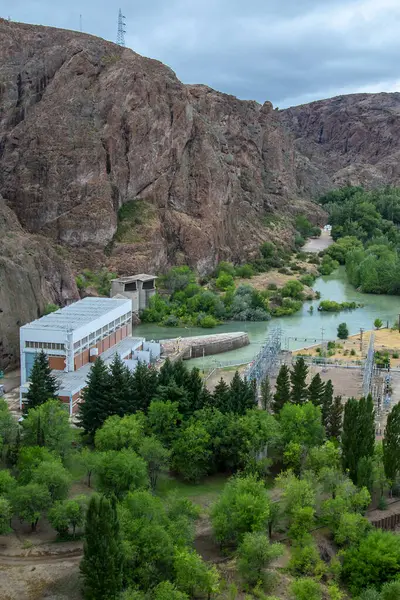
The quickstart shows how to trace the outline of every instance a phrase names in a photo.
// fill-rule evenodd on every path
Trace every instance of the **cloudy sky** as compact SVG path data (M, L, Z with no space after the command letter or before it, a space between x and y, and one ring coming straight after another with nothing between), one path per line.
M185 83L203 83L244 99L271 100L275 106L284 107L344 93L388 91L400 91L400 0L120 0L115 4L109 0L0 0L0 15L14 20L79 30L81 13L84 31L115 41L119 5L126 17L126 45L143 55L158 59L169 65Z

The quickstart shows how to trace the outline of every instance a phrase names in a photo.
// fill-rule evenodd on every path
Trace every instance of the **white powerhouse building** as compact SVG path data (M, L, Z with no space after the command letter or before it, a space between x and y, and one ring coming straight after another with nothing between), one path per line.
M106 363L110 363L117 353L126 361L129 368L134 369L139 359L149 363L160 357L160 345L156 343L148 343L142 338L132 338L132 301L127 299L105 298L86 298L30 323L20 328L21 380L20 405L22 409L23 396L28 390L30 372L34 362L35 354L43 350L48 356L50 366L54 371L59 384L59 396L61 400L68 403L70 415L77 411L81 392L85 385L92 362L100 355Z

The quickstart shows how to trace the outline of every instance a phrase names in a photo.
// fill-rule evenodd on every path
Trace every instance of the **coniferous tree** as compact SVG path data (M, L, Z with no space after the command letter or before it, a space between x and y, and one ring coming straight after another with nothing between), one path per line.
M104 422L110 414L109 410L111 390L111 379L109 371L102 359L98 356L90 371L87 380L87 385L83 391L79 412L79 423L86 433L93 437L98 428L102 426Z
M269 377L267 375L264 380L261 383L261 405L263 410L268 410L271 408L272 400L273 400L272 395Z
M30 383L24 404L24 413L25 415L30 408L36 408L51 399L57 398L58 394L58 383L50 368L47 356L43 351L36 354L30 375Z
M85 600L114 600L118 598L122 588L123 568L123 554L116 508L113 502L104 497L92 496L87 513L85 529L84 554L80 566L80 571L83 577L83 588Z
M186 380L184 383L184 387L188 394L190 403L192 408L192 413L203 408L206 401L206 396L204 393L204 384L203 380L200 375L200 371L198 368L194 367L191 371L187 373Z
M375 414L372 396L368 394L367 398L362 398L359 400L358 411L359 412L358 419L358 433L357 433L359 453L359 458L364 457L373 457L375 446Z
M130 389L132 385L132 375L117 352L110 366L110 384L109 409L109 414L110 416L115 414L121 417L128 413Z
M273 397L272 409L275 414L278 414L283 407L285 403L290 400L290 381L289 368L285 364L281 366L276 382L275 393Z
M388 416L383 441L383 459L384 469L386 477L391 484L391 489L400 472L400 404L395 404Z
M173 363L169 360L171 359L167 358L161 367L159 371L158 384L161 386L167 386L174 375L174 370Z
M159 376L157 370L153 367L141 362L136 368L131 379L131 388L128 397L128 413L134 413L140 410L146 413L152 400L156 396L159 383Z
M343 407L342 400L341 396L336 396L333 403L329 414L327 427L326 428L326 432L328 439L334 439L339 441L341 434L342 430L343 412Z
M190 403L189 396L185 388L178 386L173 377L166 386L159 386L154 401L160 401L165 402L169 401L178 404L178 409L180 414L185 417L189 417L192 413L192 409Z
M308 399L316 406L321 406L324 394L325 389L325 385L321 378L318 372L312 379L309 386L308 391Z
M308 368L303 357L299 357L290 373L291 389L290 398L292 403L297 404L303 404L308 400L307 378L308 372Z
M228 385L222 377L215 387L213 395L213 403L214 407L224 413L229 412L230 398L230 390Z
M244 415L247 410L256 406L256 400L255 391L253 383L241 378L237 370L230 384L230 403L229 401L230 412L241 415Z
M326 430L329 425L329 417L331 413L333 404L333 395L334 391L332 381L328 380L324 387L324 392L321 405L322 421Z

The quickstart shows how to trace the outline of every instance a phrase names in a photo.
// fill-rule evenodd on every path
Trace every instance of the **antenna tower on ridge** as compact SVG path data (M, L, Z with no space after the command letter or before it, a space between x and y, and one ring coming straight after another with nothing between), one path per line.
M122 9L119 9L118 23L117 44L121 46L125 47L125 35L126 31L125 26L126 26L125 17L122 13Z

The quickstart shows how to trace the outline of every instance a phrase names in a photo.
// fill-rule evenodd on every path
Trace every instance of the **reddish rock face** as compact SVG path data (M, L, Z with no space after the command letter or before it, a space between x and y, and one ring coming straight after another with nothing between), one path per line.
M296 167L298 184L303 192L312 196L331 188L346 185L361 185L369 187L391 184L400 185L400 93L381 93L379 94L358 94L338 97L280 111L279 115L281 124L294 136L297 153Z
M295 169L296 158L292 142L281 126L278 114L269 103L244 102L202 86L184 86L168 67L98 38L75 32L0 21L0 114L2 135L0 145L0 190L26 230L44 235L55 242L75 249L76 262L104 261L103 249L111 242L116 231L118 207L138 197L151 203L156 209L151 230L147 229L147 239L137 236L137 241L114 245L108 263L120 272L142 269L161 269L176 262L187 262L202 272L208 271L221 259L242 259L271 235L260 223L266 212L310 212L310 205L298 192Z

